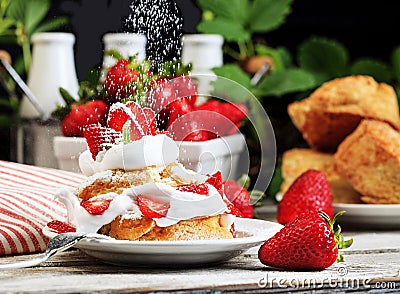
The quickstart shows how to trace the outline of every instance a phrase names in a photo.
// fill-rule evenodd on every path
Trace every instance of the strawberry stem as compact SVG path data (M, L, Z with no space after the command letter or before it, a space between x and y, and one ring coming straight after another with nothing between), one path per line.
M131 129L130 131L130 120L127 120L123 126L122 131L123 139L123 143L126 144L130 143L131 142L130 133Z
M113 49L110 49L104 52L106 53L103 53L107 56L113 57L115 59L119 61L119 60L124 59L124 58L121 53L117 50Z
M345 241L343 236L341 233L341 229L340 224L339 226L338 224L336 229L334 229L334 225L336 221L337 218L345 213L345 211L338 211L333 217L331 221L330 218L324 211L319 211L320 214L324 220L328 223L334 234L334 238L335 244L334 248L342 249L349 248L353 243L353 239L346 240ZM342 255L339 250L336 262L340 262L344 261L344 257Z

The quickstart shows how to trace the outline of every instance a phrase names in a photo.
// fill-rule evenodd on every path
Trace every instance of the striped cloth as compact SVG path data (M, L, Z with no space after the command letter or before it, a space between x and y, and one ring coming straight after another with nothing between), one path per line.
M0 161L0 255L41 252L45 250L48 240L48 238L42 234L42 229L50 220L65 220L66 216L66 210L64 205L54 199L55 190L60 187L76 187L86 178L83 175L65 171L21 164L12 162Z

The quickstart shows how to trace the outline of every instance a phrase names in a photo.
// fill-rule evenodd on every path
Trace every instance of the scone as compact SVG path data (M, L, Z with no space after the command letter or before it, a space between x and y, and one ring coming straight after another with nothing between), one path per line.
M363 195L362 200L367 203L377 204L400 203L400 134L388 124L383 122L372 120L363 120L354 132L350 135L340 144L338 149L334 156L334 164L339 173L350 182L355 189Z
M294 180L304 172L309 169L314 169L323 172L327 178L332 192L332 198L334 203L361 203L360 194L352 187L348 181L338 174L334 167L332 154L319 152L311 149L301 148L295 148L284 152L282 159L282 172L283 182L280 188L281 193L285 193Z
M117 130L96 125L92 125L86 128L84 133L89 149L80 155L79 162L82 172L88 177L77 189L62 188L57 191L56 196L67 207L68 225L75 227L77 232L98 233L117 239L145 241L224 239L234 238L233 224L236 213L232 204L222 192L222 179L220 171L210 175L205 175L186 169L178 160L179 148L167 133L156 132L154 113L149 109L143 109L135 103L127 106L117 102L111 109L111 117L114 109L118 115L117 119L124 118L120 125L124 125L121 136L114 135ZM120 115L123 111L127 115Z
M362 119L373 119L386 122L396 129L400 129L399 109L396 94L392 86L384 83L377 83L372 77L359 75L335 79L325 83L317 89L308 97L302 100L291 103L288 107L288 113L297 129L301 132L304 138L312 148L322 151L334 152L345 137L355 130Z

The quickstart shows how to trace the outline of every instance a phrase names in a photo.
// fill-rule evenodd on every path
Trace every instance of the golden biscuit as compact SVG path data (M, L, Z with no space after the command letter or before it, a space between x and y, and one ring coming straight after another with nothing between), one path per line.
M308 97L302 100L291 103L288 107L288 113L297 129L301 132L304 138L311 147L318 150L332 152L336 151L338 145L350 134L354 131L362 119L373 119L386 122L396 129L400 129L399 109L396 94L392 86L384 83L377 83L371 76L362 76L358 75L335 79L325 83L317 89Z
M328 179L332 194L333 203L361 203L360 193L356 192L349 182L339 175L335 169L333 162L333 155L331 154L319 152L311 149L301 148L295 148L284 152L282 159L282 172L283 182L280 189L281 193L285 193L289 187L295 180L299 176L308 169L314 169L323 172Z
M334 164L339 173L350 182L355 189L363 195L361 199L367 203L379 204L394 203L400 203L400 134L388 124L383 122L372 120L363 120L354 132L350 135L339 145L338 150L334 156Z

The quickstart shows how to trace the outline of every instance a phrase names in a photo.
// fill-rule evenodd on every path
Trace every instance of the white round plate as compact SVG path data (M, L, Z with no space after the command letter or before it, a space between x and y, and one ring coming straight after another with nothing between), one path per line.
M338 218L338 223L342 224L348 224L354 226L362 227L366 229L372 228L389 229L396 229L400 228L400 204L341 204L337 203L333 204L335 212L342 210L346 211L343 215Z
M100 240L92 239L83 239L75 246L90 256L97 258L105 262L113 264L135 266L152 266L156 265L161 266L197 266L223 262L239 255L252 247L260 245L283 227L280 224L257 219L236 218L235 223L235 229L238 233L239 237L233 239L211 240L175 241L133 241L109 239ZM42 231L47 237L52 238L57 235L46 227Z

